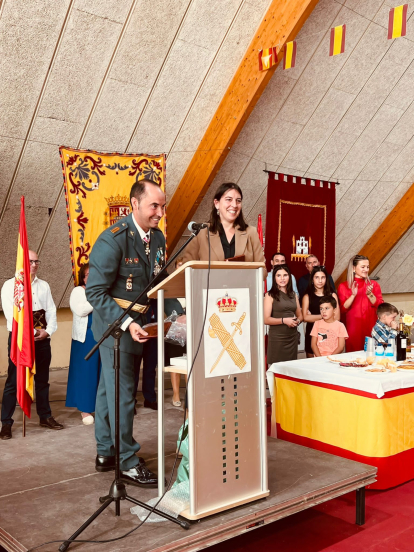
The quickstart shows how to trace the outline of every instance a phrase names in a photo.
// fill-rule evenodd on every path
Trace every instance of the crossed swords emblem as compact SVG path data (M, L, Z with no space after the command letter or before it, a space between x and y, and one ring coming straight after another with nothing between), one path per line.
M231 324L234 328L231 334L225 328L217 314L214 313L209 319L210 323L210 326L208 330L210 337L219 339L223 347L223 348L210 370L210 374L215 369L226 351L227 352L237 367L242 370L246 364L246 361L242 353L240 352L233 339L238 331L242 336L242 329L241 327L246 316L246 313L243 313L238 321Z

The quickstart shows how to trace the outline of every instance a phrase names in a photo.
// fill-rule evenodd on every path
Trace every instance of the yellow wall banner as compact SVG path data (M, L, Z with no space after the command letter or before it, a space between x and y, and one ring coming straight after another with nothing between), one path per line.
M96 240L102 231L130 213L130 205L129 196L132 185L139 180L148 179L158 183L165 193L165 171L166 161L164 153L156 156L143 154L101 153L88 150L80 150L61 146L59 149L63 173L73 274L76 286L78 282L78 273L81 266L89 260L89 255ZM164 216L158 225L166 236L166 221Z

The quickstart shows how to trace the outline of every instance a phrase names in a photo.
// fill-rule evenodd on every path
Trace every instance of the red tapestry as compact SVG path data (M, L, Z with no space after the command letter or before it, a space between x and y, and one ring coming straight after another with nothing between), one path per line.
M310 254L316 255L321 265L325 265L327 270L330 274L334 268L335 260L336 198L335 193L335 183L269 172L267 196L265 245L265 254L268 270L272 269L270 265L271 256L279 251L285 254L287 262L291 271L297 279L307 273L305 265L306 257Z

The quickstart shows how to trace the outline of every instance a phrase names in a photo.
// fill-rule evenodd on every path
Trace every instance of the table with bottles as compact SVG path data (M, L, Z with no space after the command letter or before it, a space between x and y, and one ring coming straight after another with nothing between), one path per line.
M324 357L316 357L272 364L267 373L272 400L272 418L271 433L274 437L364 463L376 466L378 470L377 482L371 488L386 489L414 479L414 370L380 373L366 372L364 368L343 368ZM346 361L360 357L365 358L365 353L361 351L336 355Z

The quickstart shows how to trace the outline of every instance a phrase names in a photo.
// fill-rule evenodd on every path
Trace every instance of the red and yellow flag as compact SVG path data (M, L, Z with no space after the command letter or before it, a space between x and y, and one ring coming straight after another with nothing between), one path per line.
M330 47L329 56L333 56L344 53L345 49L345 42L346 24L338 26L331 28L330 43Z
M264 240L263 238L263 234L262 217L260 213L258 216L257 230L259 238L262 248L263 249ZM264 285L265 287L265 294L267 291L266 280Z
M259 70L262 71L267 70L277 63L277 51L275 47L264 49L259 51Z
M408 4L404 4L391 9L389 13L388 39L392 39L404 36L406 35L407 12Z
M32 303L32 294L30 273L29 252L24 207L24 197L21 197L21 209L17 255L14 291L12 334L10 354L10 358L17 368L17 399L24 413L30 418L31 414L31 406L33 399L33 394L35 367L35 352Z
M286 43L283 61L283 69L285 70L296 67L295 66L296 58L296 41L293 41Z

